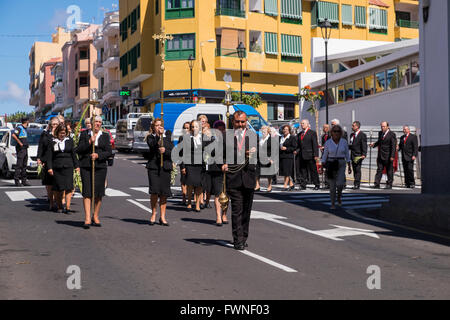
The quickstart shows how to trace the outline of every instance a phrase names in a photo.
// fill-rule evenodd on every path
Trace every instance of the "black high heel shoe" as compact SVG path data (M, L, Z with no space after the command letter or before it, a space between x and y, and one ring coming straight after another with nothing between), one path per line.
M162 220L161 218L159 221L159 222L161 226L165 226L167 227L170 225L166 222L165 224Z

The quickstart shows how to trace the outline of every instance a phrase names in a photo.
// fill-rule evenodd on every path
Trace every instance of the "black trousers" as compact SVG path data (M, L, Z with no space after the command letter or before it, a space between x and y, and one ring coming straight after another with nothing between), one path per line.
M242 187L238 188L226 190L231 200L232 220L232 231L234 244L244 244L247 240L249 233L249 226L253 200L254 194L254 188L250 189Z
M404 170L405 178L405 185L408 186L413 186L415 185L414 170L414 161L406 161L404 160L402 161Z
M308 160L300 159L299 163L300 169L300 186L302 187L306 187L309 179L308 178L310 177L312 181L313 184L318 187L320 186L320 182L319 177L317 170L316 162L314 159Z
M355 164L352 160L352 167L354 174L354 186L360 186L361 178L362 174L361 172L362 164L363 160L361 159Z
M387 184L391 186L392 186L393 182L394 169L393 168L393 161L389 160L385 161L381 159L377 159L377 172L375 178L375 185L380 185L382 174L385 167L386 169L388 179Z
M15 171L14 180L17 181L26 181L27 177L26 168L27 170L28 154L28 149L24 148L26 149L16 149L17 157L17 161Z

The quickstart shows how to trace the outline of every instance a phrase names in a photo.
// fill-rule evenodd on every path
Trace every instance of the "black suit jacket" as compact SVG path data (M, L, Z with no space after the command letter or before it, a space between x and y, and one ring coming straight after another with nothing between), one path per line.
M319 151L316 132L310 129L309 129L305 135L303 139L303 141L301 137L302 133L299 133L296 138L297 142L297 151L300 155L302 160L312 160L316 157L319 157Z
M383 138L383 132L381 131L380 130L379 135L377 142L374 145L374 147L379 147L378 155L378 159L380 159L383 161L387 161L391 159L389 158L395 158L396 148L397 143L396 138L396 134L391 131L389 131L386 135L384 139Z
M282 159L294 159L294 151L296 151L297 147L297 141L296 136L291 135L284 143L283 146L287 148L287 150L281 150L281 137L279 138L280 140L280 145L279 158Z
M147 135L147 143L149 147L149 154L150 156L146 166L147 169L152 170L159 170L161 167L161 155L159 151L160 145L160 137L152 134ZM163 138L163 142L165 150L163 157L163 169L166 171L173 171L173 165L171 156L172 150L174 147L173 143L171 140L171 131L166 131L165 135L167 136Z
M95 168L107 168L107 159L112 156L112 149L110 139L110 135L106 132L102 132L102 135L99 137L98 146L95 147L95 152L99 156L97 160L95 160ZM90 168L92 165L91 155L92 153L92 146L89 142L90 138L89 131L85 130L80 135L79 144L75 152L79 155L80 167L85 168Z
M330 138L331 140L331 135L329 134L323 134L321 138L321 146L324 146L327 140L328 141Z
M227 188L230 189L230 188L234 189L242 187L249 189L254 189L256 186L256 164L250 164L250 160L240 171L233 173L229 172L236 169L242 165L236 165L237 161L238 149L238 142L235 136L233 149L234 151L234 164L228 164L229 171L226 176L227 176L226 182L227 184ZM248 131L245 137L245 145L241 151L241 152L245 152L251 150L250 143L250 139ZM257 157L258 161L258 151L252 155L252 157ZM224 155L226 160L226 149L225 147ZM258 145L253 146L258 150ZM254 160L251 161L254 163Z
M47 154L45 158L47 162L47 168L50 169L57 168L55 169L62 168L79 168L79 162L76 155L75 150L74 142L71 138L65 142L65 147L63 152L57 145L57 142L53 141L51 142L50 146L47 150Z
M353 139L353 143L348 145L351 152L351 159L353 159L356 157L363 156L367 156L367 136L364 132L360 131L357 137ZM355 135L354 131L350 136L350 142Z
M418 139L416 135L411 133L410 133L408 138L405 143L404 141L407 135L403 135L400 139L399 146L399 151L400 149L402 155L402 159L406 161L413 161L412 158L413 156L416 157L418 156L418 149L419 151L418 143Z
M44 164L45 163L47 162L46 157L48 153L48 148L50 147L53 137L48 131L44 130L41 135L40 138L38 146L37 159L41 160Z

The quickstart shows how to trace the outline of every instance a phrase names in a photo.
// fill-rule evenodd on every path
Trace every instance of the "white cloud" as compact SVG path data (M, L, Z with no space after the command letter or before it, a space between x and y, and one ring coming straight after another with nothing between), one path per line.
M66 25L67 19L69 16L65 9L56 9L54 12L53 17L50 19L49 24L50 27L55 28L58 26L60 26L65 27Z
M10 81L6 83L7 90L0 90L0 103L10 103L14 102L24 106L28 106L29 104L29 92L24 89L20 88L16 83Z

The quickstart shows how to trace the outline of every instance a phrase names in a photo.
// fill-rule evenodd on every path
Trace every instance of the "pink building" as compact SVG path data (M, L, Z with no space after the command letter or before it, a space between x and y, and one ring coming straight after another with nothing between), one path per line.
M64 114L75 119L80 118L83 112L83 107L89 99L90 89L98 89L98 80L93 76L94 64L97 59L97 51L93 44L94 36L100 25L87 25L80 29L73 32L71 41L66 43L62 48L64 71L63 81L64 87ZM101 110L96 112L101 113Z
M40 91L39 102L39 106L37 111L42 114L46 114L49 110L50 111L55 101L55 97L52 91L52 86L55 79L52 73L52 69L57 63L63 60L60 58L53 58L48 61L44 62L41 67L40 74L42 78L40 82L39 93Z

